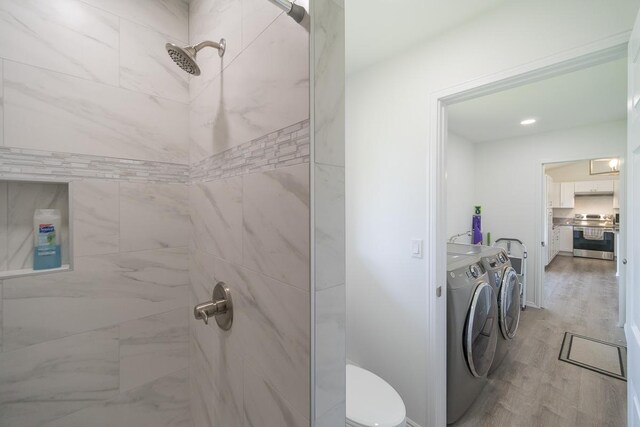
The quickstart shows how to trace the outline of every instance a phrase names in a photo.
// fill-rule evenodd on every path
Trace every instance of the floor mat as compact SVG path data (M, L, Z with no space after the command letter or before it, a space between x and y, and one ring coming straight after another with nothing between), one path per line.
M596 372L626 381L627 369L626 361L627 357L627 350L625 346L609 343L592 338L574 334L566 331L561 348L559 358L561 360Z

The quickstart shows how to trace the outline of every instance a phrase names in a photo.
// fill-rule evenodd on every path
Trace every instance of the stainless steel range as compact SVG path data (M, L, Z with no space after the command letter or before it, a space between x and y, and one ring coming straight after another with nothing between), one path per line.
M613 215L591 214L575 214L573 224L573 252L574 256L579 257L613 260L614 258L615 239Z

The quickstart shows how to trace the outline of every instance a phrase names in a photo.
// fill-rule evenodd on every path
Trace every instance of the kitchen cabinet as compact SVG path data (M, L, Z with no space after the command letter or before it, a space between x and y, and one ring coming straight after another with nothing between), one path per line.
M560 240L560 227L556 227L551 229L549 233L548 246L548 260L547 264L551 263L555 257L559 254Z
M560 252L564 252L573 253L573 226L560 226L556 228L559 230L559 238L558 249Z
M545 196L546 204L547 208L552 208L553 206L553 199L552 195L553 187L553 181L550 175L545 175L545 192L546 192Z
M575 182L575 194L612 194L614 191L614 180L608 180L606 181L583 181Z
M575 208L575 182L561 182L560 185L560 203L559 208Z
M552 182L551 188L552 192L551 190L552 207L557 208L561 207L561 184L559 183Z
M614 182L613 180L613 189L614 187L613 194L613 208L615 209L619 209L619 193L620 189L619 180L615 180Z

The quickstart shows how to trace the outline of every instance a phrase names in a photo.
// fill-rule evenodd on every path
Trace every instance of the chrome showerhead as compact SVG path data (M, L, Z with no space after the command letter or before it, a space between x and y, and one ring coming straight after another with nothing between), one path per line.
M181 47L171 43L167 43L165 46L168 53L172 60L181 68L188 73L196 76L200 76L200 69L196 61L196 56L198 51L205 47L213 47L217 49L220 57L224 55L226 44L225 39L221 39L219 43L209 41L205 41L192 46Z

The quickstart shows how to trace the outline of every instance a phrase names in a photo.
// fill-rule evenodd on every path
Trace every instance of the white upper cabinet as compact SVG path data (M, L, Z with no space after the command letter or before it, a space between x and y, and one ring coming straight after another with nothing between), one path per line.
M583 181L575 182L575 194L599 194L597 193L603 194L607 193L612 194L614 191L614 180L608 180L606 181Z
M552 207L557 208L562 207L561 204L561 184L559 183L552 182L552 186L551 187L552 191L551 193L552 203Z
M564 208L574 208L575 204L575 182L561 182L560 185L560 202L559 207Z
M552 178L548 175L545 175L546 205L549 208L553 207L553 195L552 197L553 189L553 182Z

